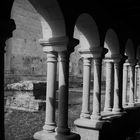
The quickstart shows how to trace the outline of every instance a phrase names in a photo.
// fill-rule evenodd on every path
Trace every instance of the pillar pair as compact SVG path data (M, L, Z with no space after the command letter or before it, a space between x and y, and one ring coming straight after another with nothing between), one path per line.
M70 54L67 48L69 42L67 37L60 37L58 38L52 38L48 40L40 40L40 44L43 46L43 50L47 55L47 76L46 103L46 109L45 124L43 127L43 131L41 131L38 135L38 133L34 135L34 138L37 139L42 139L42 137L44 137L44 132L46 137L50 136L46 134L51 134L51 133L56 131L58 135L59 134L66 135L70 134L70 130L68 127L68 87L69 67L69 56ZM56 82L57 64L57 60L59 64L59 87L59 91L58 96L59 94L58 109L58 124L56 125L55 119L55 115L56 97L55 99L56 93ZM74 43L74 45L77 43L77 39L76 41L74 40L76 43ZM55 135L53 138L55 139ZM62 138L57 138L60 139Z
M136 102L140 102L140 64L137 64L135 67L135 90Z
M133 59L129 60L129 58L125 64L124 62L123 73L123 106L127 106L126 105L130 106L134 106L135 101L135 97L137 86L137 71L135 71L136 69L136 59ZM128 83L129 82L129 92L128 89ZM129 77L128 76L128 68L129 70ZM129 81L128 82L128 78L129 78ZM128 101L127 99L128 97Z
M82 109L80 117L89 119L90 118L94 120L99 120L101 117L101 84L101 74L102 60L102 56L104 49L100 47L98 48L94 48L93 50L89 50L79 49L79 51L81 55L82 58L83 56L83 90L82 105ZM93 86L94 84L93 95L93 111L91 116L90 114L90 86L91 78L90 80L91 74L91 61L93 58L94 66L94 81Z
M109 112L111 111L115 113L120 112L122 111L121 96L122 95L121 92L121 86L120 84L121 80L120 76L121 72L120 74L121 70L120 72L121 68L120 70L121 64L121 58L117 57L119 58L109 59L105 59L106 67L106 86L105 97L105 101L104 112Z

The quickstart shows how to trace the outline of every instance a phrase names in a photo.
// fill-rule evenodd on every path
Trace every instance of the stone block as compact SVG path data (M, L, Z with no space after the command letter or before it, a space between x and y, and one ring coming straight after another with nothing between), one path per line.
M5 107L8 108L19 110L29 111L34 112L39 110L39 106L38 101L34 99L33 94L30 92L24 92L26 93L19 91L18 90L14 96L7 97Z

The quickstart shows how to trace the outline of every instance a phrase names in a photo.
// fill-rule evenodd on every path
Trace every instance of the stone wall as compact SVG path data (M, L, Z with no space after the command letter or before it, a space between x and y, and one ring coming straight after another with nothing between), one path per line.
M6 77L11 77L11 73L12 74L16 77L14 78L20 80L26 79L25 80L31 79L28 77L33 77L39 75L46 75L46 55L43 53L42 48L38 41L42 36L41 22L40 21L39 16L36 11L29 2L28 0L15 0L13 5L11 14L11 18L14 19L16 26L16 30L13 31L13 37L8 40L7 39L6 45L5 64L5 70L9 71L10 75L7 74ZM12 78L13 80L13 75Z

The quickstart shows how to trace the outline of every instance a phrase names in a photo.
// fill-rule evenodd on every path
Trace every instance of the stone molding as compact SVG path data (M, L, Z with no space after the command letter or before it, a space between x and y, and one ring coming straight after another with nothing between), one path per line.
M48 52L47 55L47 62L57 62L57 53L55 52Z
M138 61L137 59L128 59L127 58L126 63L129 63L129 65L134 66L135 66Z
M39 41L40 43L43 47L43 51L45 52L49 52L53 51L60 52L68 50L67 49L68 41L69 41L68 37L64 36L62 37L57 37L51 38L47 40L48 39L40 39Z
M104 62L120 62L122 58L122 55L120 54L112 54L111 57L106 57L104 58Z
M54 51L59 53L60 52L64 52L68 51L69 53L69 54L74 51L74 47L79 44L79 40L78 40L74 38L71 39L66 36L62 36L64 37L55 37L47 39L40 39L39 41L40 43L43 47L43 51L46 52L50 52Z
M87 49L83 48L79 48L78 50L81 55L81 57L87 58L85 57L90 58L94 58L94 59L98 58L102 58L102 55L106 53L107 52L105 48L101 47L94 47L96 48Z

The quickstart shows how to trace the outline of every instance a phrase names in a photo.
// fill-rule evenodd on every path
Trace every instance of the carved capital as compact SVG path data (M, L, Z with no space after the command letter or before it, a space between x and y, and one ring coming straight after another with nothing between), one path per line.
M39 41L43 48L43 51L46 52L54 51L59 52L67 50L68 41L68 37L64 36L65 37L58 37L47 39L49 40L44 39L40 39Z
M90 66L91 64L91 58L84 58L83 61L83 65L86 66Z
M57 53L55 52L48 52L47 55L47 62L57 62Z

